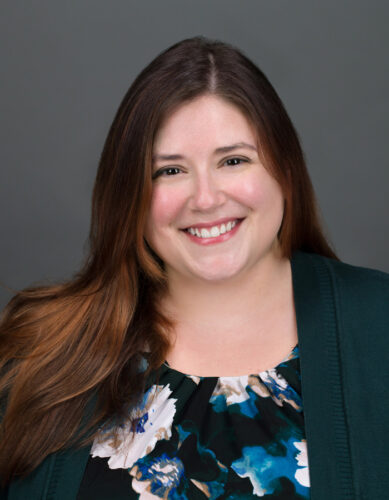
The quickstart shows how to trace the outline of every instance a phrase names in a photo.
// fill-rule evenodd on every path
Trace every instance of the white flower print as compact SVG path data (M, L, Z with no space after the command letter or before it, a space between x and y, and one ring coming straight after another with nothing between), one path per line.
M212 395L211 402L216 400L217 396L224 395L227 406L236 403L241 403L250 399L247 389L247 386L260 397L266 398L271 397L279 407L286 402L293 406L296 410L301 411L301 405L298 396L289 385L287 381L278 373L276 369L271 369L262 372L257 375L253 375L234 377L220 377L216 385Z
M249 399L249 396L245 388L248 384L248 376L244 376L240 377L219 377L216 385L212 395L211 401L213 400L218 396L223 395L225 398L227 406L236 403L240 403L245 401Z
M155 447L158 441L162 439L169 439L171 436L171 431L173 420L176 410L175 404L177 400L169 397L172 392L169 388L169 385L164 386L154 385L144 394L143 401L132 410L130 419L118 428L118 437L119 445L115 448L112 438L112 432L108 432L103 430L95 440L92 446L91 453L92 457L109 457L108 464L111 469L121 468L126 469L131 468L136 461L151 452ZM131 419L135 418L137 423L135 431L131 429Z
M296 480L303 486L308 487L310 486L310 483L308 467L308 463L307 444L305 439L300 442L293 442L294 446L300 451L296 456L297 464L303 468L297 468L295 475Z

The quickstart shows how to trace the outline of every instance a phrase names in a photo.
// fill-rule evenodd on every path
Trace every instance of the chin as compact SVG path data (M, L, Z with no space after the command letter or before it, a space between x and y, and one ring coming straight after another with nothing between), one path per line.
M202 280L211 282L224 281L233 278L238 275L242 268L233 269L219 268L213 267L206 269L205 268L193 270L192 273L193 275Z

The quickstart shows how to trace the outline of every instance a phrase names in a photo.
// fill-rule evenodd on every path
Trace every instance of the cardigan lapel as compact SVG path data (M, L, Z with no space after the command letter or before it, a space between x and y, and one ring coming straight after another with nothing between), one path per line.
M302 394L311 488L311 500L337 500L356 499L352 478L352 471L343 394L344 393L338 337L340 328L337 320L340 311L336 311L334 297L334 285L326 259L318 255L297 251L292 256L291 263L300 359Z

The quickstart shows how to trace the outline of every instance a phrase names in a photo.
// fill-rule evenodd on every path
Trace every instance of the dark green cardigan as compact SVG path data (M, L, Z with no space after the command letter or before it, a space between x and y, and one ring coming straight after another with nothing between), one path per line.
M353 266L309 253L295 252L292 259L293 286L297 320L303 402L312 500L387 500L389 496L389 273ZM28 478L11 482L8 493L0 493L0 497L12 500L75 500L89 455L89 448L50 455Z

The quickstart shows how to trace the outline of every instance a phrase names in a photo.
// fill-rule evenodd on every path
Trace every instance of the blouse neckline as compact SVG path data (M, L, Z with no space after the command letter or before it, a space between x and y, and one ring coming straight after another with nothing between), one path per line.
M298 357L298 342L284 359L279 363L275 367L255 373L246 374L230 376L218 375L220 376L202 376L190 374L185 373L170 366L166 360L164 362L162 366L163 371L178 375L182 377L186 377L193 378L201 380L206 380L225 379L238 381L239 380L245 379L248 377L265 375L276 370L283 365L294 359Z

